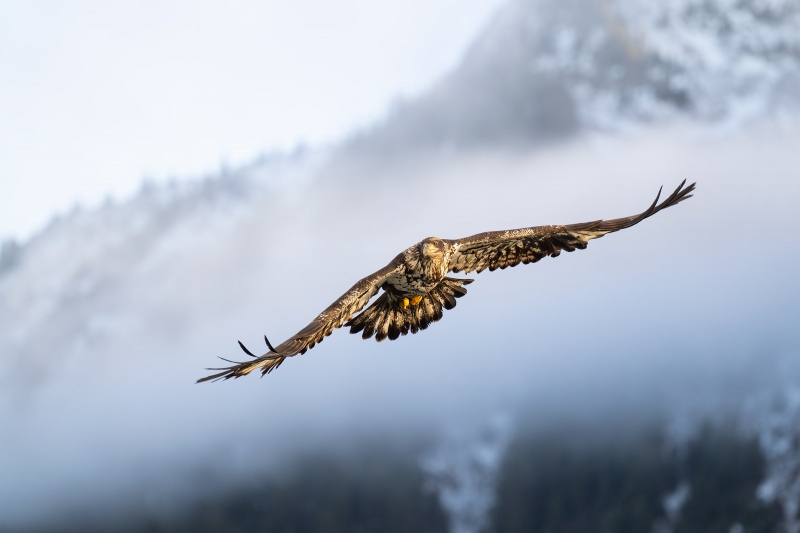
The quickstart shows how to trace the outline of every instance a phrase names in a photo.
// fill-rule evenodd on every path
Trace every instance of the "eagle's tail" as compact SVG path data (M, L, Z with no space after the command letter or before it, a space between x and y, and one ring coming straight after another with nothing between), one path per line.
M246 354L254 358L252 361L238 362L222 358L224 360L235 364L233 366L220 368L209 368L206 370L223 370L221 372L198 379L196 383L219 380L220 379L225 380L246 375L255 370L260 368L263 376L279 367L287 356L281 355L273 348L265 336L265 340L270 351L263 355L258 357L253 354L239 341L239 345Z
M389 292L385 292L371 305L361 313L344 324L353 334L362 332L362 338L368 339L374 335L378 342L388 338L393 341L402 335L413 334L425 329L432 323L441 319L443 315L442 309L453 309L456 305L456 299L466 294L467 290L463 286L471 283L473 279L461 279L445 277L438 285L422 298L417 305L410 305L404 308L398 304L399 297Z

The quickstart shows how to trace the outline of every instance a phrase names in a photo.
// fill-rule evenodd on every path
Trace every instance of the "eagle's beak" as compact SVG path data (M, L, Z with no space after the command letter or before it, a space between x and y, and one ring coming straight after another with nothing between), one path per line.
M428 257L434 252L435 246L429 243L425 243L422 247L422 254L424 257Z

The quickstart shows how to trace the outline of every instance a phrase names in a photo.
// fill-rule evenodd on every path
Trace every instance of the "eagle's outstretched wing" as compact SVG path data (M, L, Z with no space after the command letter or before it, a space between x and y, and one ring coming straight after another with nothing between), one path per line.
M392 275L407 268L403 252L385 267L361 280L298 333L274 349L267 340L268 352L257 357L239 343L241 347L253 360L239 363L234 361L231 367L212 369L222 371L197 381L236 378L261 368L262 375L275 369L288 357L304 353L321 341L335 329L348 324L352 333L363 331L364 339L374 335L379 342L385 338L395 339L410 332L415 333L441 318L441 308L450 309L455 306L455 299L467 293L463 286L473 281L447 278L411 306L397 306L397 295L386 293L362 314L354 318ZM535 262L546 256L556 257L563 250L585 249L589 240L632 226L661 210L676 204L692 196L695 184L684 187L685 180L668 198L659 204L661 190L652 205L641 214L607 221L601 220L564 226L543 226L504 231L483 233L462 239L445 241L450 250L448 271L465 272L501 269L523 263Z
M568 252L586 248L588 241L634 225L663 209L674 205L692 196L690 193L696 188L694 183L685 187L685 179L676 190L659 205L661 190L652 205L646 210L638 215L610 220L601 220L564 226L543 226L483 233L457 240L448 241L454 249L449 262L450 271L468 273L472 271L479 273L486 269L495 270L538 261L545 256L557 257L563 249Z
M403 266L402 253L384 268L360 280L349 290L321 313L310 324L274 349L267 340L269 351L262 356L256 357L240 343L241 348L254 359L239 363L232 361L234 365L229 367L208 369L223 371L200 379L198 383L210 380L236 378L247 374L261 367L262 375L270 372L279 366L288 357L304 353L328 336L335 329L340 327L365 306L376 293L387 278Z

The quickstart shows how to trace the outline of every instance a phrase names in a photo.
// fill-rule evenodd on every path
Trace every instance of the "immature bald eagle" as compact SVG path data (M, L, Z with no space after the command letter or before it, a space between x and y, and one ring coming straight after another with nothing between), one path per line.
M666 200L658 204L661 190L652 205L639 215L605 221L601 220L564 226L543 226L483 233L456 240L429 237L403 251L384 268L362 279L299 332L276 348L264 336L269 351L257 358L239 341L241 349L254 359L224 368L209 369L222 371L197 381L237 378L260 368L263 375L279 367L286 358L306 352L342 325L349 326L351 334L361 332L364 339L374 336L378 342L387 338L394 340L403 335L416 333L442 318L442 309L452 309L457 304L455 299L467 294L464 286L475 280L446 277L449 272L479 273L486 269L495 270L538 261L546 256L557 257L563 249L568 252L586 248L588 241L634 225L660 211L691 197L696 184L685 187L685 180ZM380 289L385 291L367 309L356 315Z

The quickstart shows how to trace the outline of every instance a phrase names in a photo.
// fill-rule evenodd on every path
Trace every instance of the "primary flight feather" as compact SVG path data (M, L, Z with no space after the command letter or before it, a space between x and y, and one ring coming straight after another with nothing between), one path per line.
M442 309L452 309L456 304L456 299L466 294L465 286L475 280L446 277L448 273L492 271L538 261L546 256L556 257L563 251L587 248L588 241L632 226L660 211L691 197L696 184L684 187L685 181L659 205L661 191L648 209L638 215L610 220L604 220L561 226L540 226L505 231L487 232L456 240L429 237L400 253L384 268L362 279L299 332L275 348L265 339L269 352L257 357L240 342L240 346L253 360L239 363L232 361L233 366L213 369L221 372L199 379L198 383L210 380L237 378L260 368L263 375L277 368L286 358L305 353L342 325L349 326L351 334L361 332L364 340L373 336L379 341L417 332L442 318ZM369 307L359 314L380 289L384 291Z

